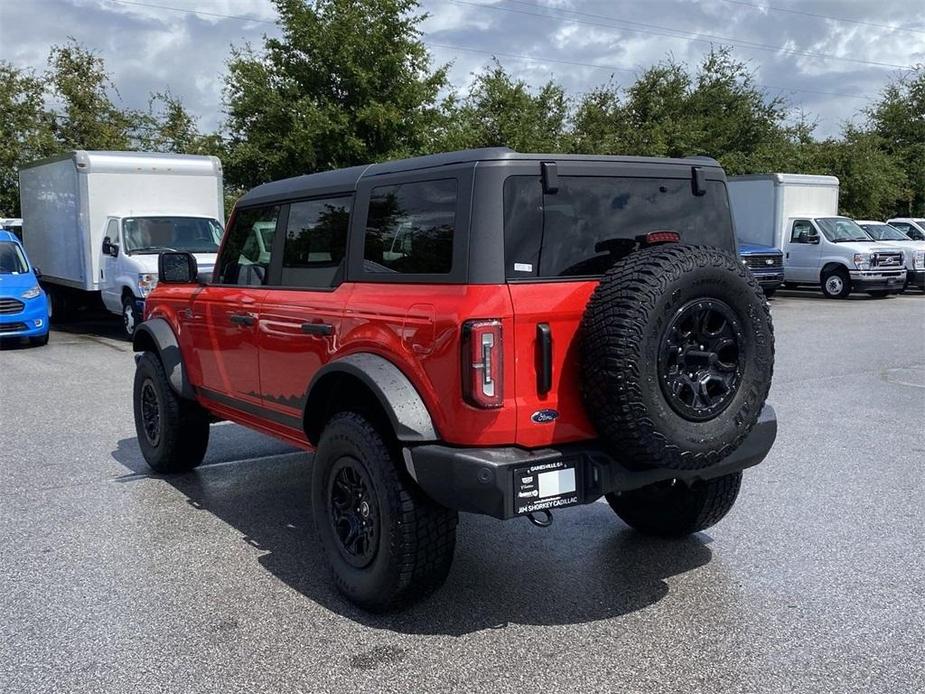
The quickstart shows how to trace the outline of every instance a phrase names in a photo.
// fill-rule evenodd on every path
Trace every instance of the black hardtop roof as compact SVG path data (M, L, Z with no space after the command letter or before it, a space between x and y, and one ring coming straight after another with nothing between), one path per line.
M650 163L694 166L721 167L714 158L700 156L685 158L661 158L629 156L575 154L521 153L506 147L493 147L449 152L358 166L298 176L262 184L252 189L239 200L238 205L257 204L300 197L327 195L338 193L348 194L354 190L360 179L378 175L468 163L498 161L594 161L620 163Z

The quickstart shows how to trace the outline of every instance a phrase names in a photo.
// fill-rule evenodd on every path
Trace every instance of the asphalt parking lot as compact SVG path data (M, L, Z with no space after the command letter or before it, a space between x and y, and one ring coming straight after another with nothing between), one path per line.
M771 398L780 419L780 438L766 463L746 473L739 504L719 526L682 541L656 541L632 534L603 503L558 512L552 528L462 515L455 563L448 582L435 596L403 613L374 618L340 599L329 581L311 525L308 495L310 456L232 424L215 425L205 465L193 473L169 479L148 474L135 440L131 403L132 349L108 319L54 332L48 348L4 350L0 361L0 692L306 692L339 691L913 692L925 690L922 644L925 631L925 295L829 302L816 293L782 292L772 301L778 356Z

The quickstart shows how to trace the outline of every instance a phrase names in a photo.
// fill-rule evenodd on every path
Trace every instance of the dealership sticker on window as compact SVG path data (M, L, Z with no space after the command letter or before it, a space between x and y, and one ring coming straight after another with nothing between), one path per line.
M519 272L533 272L533 265L528 263L514 263L514 271Z

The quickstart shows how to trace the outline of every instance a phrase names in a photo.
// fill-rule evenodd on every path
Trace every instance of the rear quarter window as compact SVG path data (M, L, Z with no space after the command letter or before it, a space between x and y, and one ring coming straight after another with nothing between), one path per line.
M446 274L452 270L453 240L456 225L457 189L456 178L375 187L371 192L364 244L364 271L369 274L382 273L413 274Z
M694 196L690 178L637 178L606 176L560 176L558 193L544 194L539 176L511 176L504 183L504 213L506 276L511 279L580 277L602 275L625 250L626 243L648 232L666 230L678 231L684 243L712 246L735 252L734 236L725 185L719 181L707 181L706 195Z

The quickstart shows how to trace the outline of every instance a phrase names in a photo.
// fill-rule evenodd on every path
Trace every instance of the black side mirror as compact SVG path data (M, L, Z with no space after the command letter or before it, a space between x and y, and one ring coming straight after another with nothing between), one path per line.
M806 237L806 242L810 244L817 245L820 241L818 234L807 234Z
M110 256L114 258L119 256L119 248L118 244L112 243L110 237L106 236L108 237L104 237L102 248L103 253Z
M158 270L159 282L168 283L184 284L195 283L198 277L198 265L194 256L186 252L164 252L159 255L158 262Z

